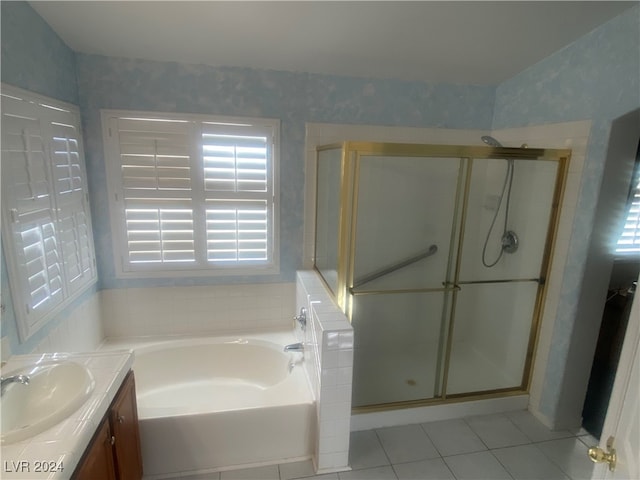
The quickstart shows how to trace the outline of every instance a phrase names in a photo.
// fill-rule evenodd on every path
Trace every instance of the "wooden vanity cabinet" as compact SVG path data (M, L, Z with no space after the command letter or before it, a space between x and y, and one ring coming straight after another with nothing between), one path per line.
M108 419L104 418L93 439L85 453L72 478L72 479L77 480L91 479L96 480L116 480L114 460L111 441L112 437Z
M130 371L108 412L109 422L115 441L113 445L117 478L121 480L140 480L142 476L142 460L140 442L134 374Z
M71 480L140 480L142 476L142 462L135 390L135 381L133 371L129 371L124 381L78 465Z

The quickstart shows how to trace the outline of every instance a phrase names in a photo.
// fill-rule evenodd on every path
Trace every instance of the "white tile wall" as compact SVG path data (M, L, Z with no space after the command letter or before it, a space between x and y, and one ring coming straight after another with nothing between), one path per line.
M315 271L299 271L297 275L296 294L296 306L298 312L303 307L307 309L307 327L305 331L297 330L298 339L305 343L305 363L317 403L317 442L313 460L318 473L323 473L348 470L353 364L353 330L348 320L332 300L329 293Z
M88 352L93 351L100 345L104 337L101 319L100 295L96 292L79 305L53 330L33 349L32 353L67 352Z
M150 336L208 334L226 334L241 331L261 331L291 328L294 311L295 283L271 283L267 284L192 286L116 289L101 291L104 332L107 338Z

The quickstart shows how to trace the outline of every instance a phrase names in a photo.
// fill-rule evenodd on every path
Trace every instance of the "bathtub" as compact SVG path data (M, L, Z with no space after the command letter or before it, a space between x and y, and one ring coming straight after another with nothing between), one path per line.
M129 348L135 351L134 365L143 462L145 478L159 478L310 459L314 445L315 403L305 371L301 364L303 354L282 352L284 344L297 342L292 332L243 336L184 338L172 340L110 341L103 348Z

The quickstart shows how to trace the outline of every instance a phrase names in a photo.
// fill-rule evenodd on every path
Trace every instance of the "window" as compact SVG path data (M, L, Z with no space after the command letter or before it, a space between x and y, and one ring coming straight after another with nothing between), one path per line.
M21 339L24 341L97 280L92 232L78 109L74 106L15 88L2 85L2 207L3 237L9 277Z
M113 235L117 274L122 277L277 273L277 182L275 177L277 156L279 121L266 119L247 119L139 112L103 111L103 121Z
M616 253L620 255L640 255L640 157L636 162L630 190L629 199L627 203L627 213L625 219L625 223L616 245Z

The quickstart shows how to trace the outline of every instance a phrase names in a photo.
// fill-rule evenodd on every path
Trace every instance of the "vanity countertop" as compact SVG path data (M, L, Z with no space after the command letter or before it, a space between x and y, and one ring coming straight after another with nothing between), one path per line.
M90 396L82 406L68 418L45 431L26 440L1 446L0 478L5 479L37 480L42 479L66 479L70 478L101 421L133 363L133 352L120 350L118 351L102 351L86 353L54 353L12 356L2 368L3 373L17 370L28 365L56 361L73 361L87 366L93 377L95 386Z

